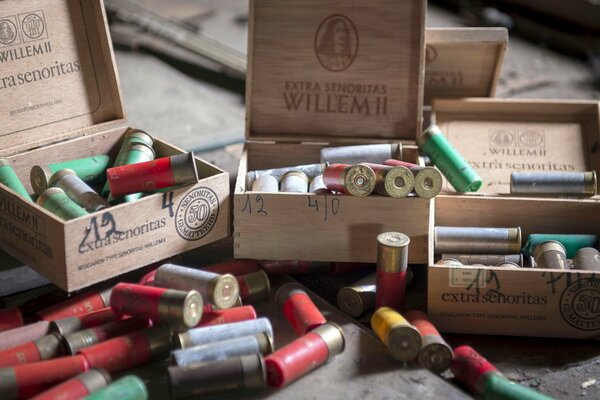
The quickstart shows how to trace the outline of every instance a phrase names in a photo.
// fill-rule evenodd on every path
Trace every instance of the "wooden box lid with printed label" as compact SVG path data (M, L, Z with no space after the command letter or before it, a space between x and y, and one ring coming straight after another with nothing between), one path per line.
M30 170L35 163L42 165L102 154L116 155L127 129L106 19L102 1L40 0L27 1L5 0L0 11L0 92L4 98L0 105L0 156L7 158L27 190L31 193ZM143 197L135 202L111 207L89 215L65 221L32 202L26 201L12 190L0 184L0 248L38 271L63 289L70 291L81 288L224 237L228 235L228 174L212 165L196 158L199 182L163 193ZM183 151L155 138L154 148L157 158L183 153Z
M518 196L510 194L510 173L514 171L600 171L598 144L600 140L600 103L591 101L463 99L465 100L434 100L434 113L441 130L485 180L481 192L469 195L443 194L436 199L436 226L521 227L523 242L532 233L563 234L600 234L600 197L572 198ZM576 270L555 270L532 268L508 269L490 266L480 267L451 267L436 265L431 258L428 276L428 314L440 330L450 332L577 338L596 338L600 333L600 280L595 272Z
M247 171L319 162L320 149L324 147L368 143L391 143L403 140L414 142L416 132L420 131L423 87L425 0L400 1L378 0L364 3L314 0L295 0L283 2L272 0L253 0L250 4L247 91L247 143L241 160L234 196L234 247L236 257L261 259L374 262L376 258L376 235L384 231L400 231L411 236L409 255L411 263L425 263L427 258L432 201L419 198L394 199L375 195L362 198L350 196L252 192L245 180ZM404 146L405 157L416 159L415 147Z
M426 46L424 103L429 105L436 98L489 97L494 97L502 65L508 42L508 31L504 28L464 28L426 28L425 39Z

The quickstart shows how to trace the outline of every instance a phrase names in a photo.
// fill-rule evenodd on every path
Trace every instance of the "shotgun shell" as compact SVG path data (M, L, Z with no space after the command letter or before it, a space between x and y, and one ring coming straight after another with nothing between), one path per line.
M595 170L588 172L523 172L511 173L510 184L510 192L513 194L571 194L592 195L596 194L597 183Z
M43 392L34 397L34 400L55 400L80 399L95 391L99 390L107 386L111 381L110 375L102 369L92 369L70 379Z
M466 254L442 253L442 259L454 259L465 265L480 264L491 266L497 265L503 263L514 263L520 266L524 266L523 254Z
M0 309L0 332L11 330L20 327L22 327L24 323L21 311L18 307L9 307L11 308Z
M596 248L586 247L588 248L583 248L577 251L573 260L574 268L579 270L600 271L600 253Z
M223 310L218 310L204 311L201 320L195 327L201 327L214 325L225 324L256 319L257 315L255 309L251 306L241 306Z
M281 286L275 295L276 302L283 311L284 316L298 336L308 333L317 327L327 322L325 318L305 291L300 288L296 283L288 283Z
M69 220L90 214L89 213L68 197L66 193L61 188L53 187L44 191L37 199L37 204L59 217L65 220Z
M157 323L168 323L171 328L177 331L184 331L196 325L200 320L202 315L203 303L201 295L194 290L188 291L178 290L124 283L119 283L113 289L111 297L111 307L116 313L130 315L150 319Z
M252 191L267 192L272 192L274 193L279 192L279 183L278 179L270 175L262 175L255 180L252 185Z
M57 334L52 333L34 341L22 344L18 346L3 350L0 353L0 367L7 367L31 363L58 357L64 355L64 349L61 341L61 337Z
M254 354L181 367L168 367L171 397L177 399L207 396L218 393L234 391L247 391L264 389L266 378L264 360L261 354Z
M4 158L0 158L0 183L8 187L27 200L32 202L32 199L16 173L13 168L11 163L8 159Z
M75 332L69 333L63 337L64 346L67 353L73 355L82 349L96 344L112 338L147 328L151 325L148 320L133 318L130 318L119 321L109 322L109 323Z
M62 189L67 195L73 201L90 213L106 208L110 207L110 204L96 193L96 192L77 176L73 170L63 169L53 174L49 182L50 186Z
M280 186L280 192L301 193L308 193L309 178L303 172L297 171L290 171L285 174L281 177Z
M341 288L337 294L337 304L341 311L355 318L359 317L375 307L376 287L376 274L372 274L368 276L350 286Z
M224 309L233 307L237 302L239 295L239 288L237 280L233 275L227 274L218 274L202 270L175 265L166 263L160 266L157 270L155 278L155 285L160 286L183 290L194 290L199 292L202 296L205 302L212 304L219 308Z
M414 176L414 190L418 197L427 199L432 198L438 195L442 189L443 181L441 173L436 169L432 167L425 167L398 160L390 159L384 162L385 165L396 166L403 166L408 168Z
M202 270L219 274L230 274L236 276L243 275L259 271L261 271L257 260L235 260L227 261L217 264L202 268Z
M152 147L142 142L136 142L132 143L128 143L125 149L123 163L119 166L148 162L155 159L155 153ZM134 194L129 194L123 197L123 202L132 202L142 197L143 193L132 193ZM110 190L110 185L107 178L105 188L108 192L107 202L113 203L115 199ZM113 168L117 167L116 162Z
M278 180L286 173L292 171L298 171L302 172L311 179L318 175L322 174L327 166L327 163L320 163L318 164L311 164L288 167L277 168L264 170L249 171L246 176L246 188L252 187L255 180L262 176L267 175L272 176Z
M404 304L406 284L406 275L408 259L408 247L410 240L408 236L397 232L386 232L378 235L377 240L378 244L377 251L376 308L385 306L394 308L399 310Z
M64 335L84 329L101 325L122 319L124 316L114 313L110 307L109 307L86 314L53 321L50 321L49 332L54 332L64 336Z
M113 167L121 166L127 164L151 160L154 159L155 155L152 148L154 141L152 137L143 131L135 129L130 129L125 133L123 141L113 164ZM138 143L150 150L140 150L148 155L144 157L140 157L140 154L134 154L135 152L130 150L132 145ZM108 181L106 182L100 194L103 198L109 196L110 192Z
M539 244L534 250L534 257L538 268L558 269L565 270L569 269L566 254L566 249L560 242L551 240Z
M418 356L422 348L422 339L419 331L408 322L403 316L393 309L388 307L382 307L377 309L371 318L371 325L374 332L386 346L394 358L401 361L412 361Z
M430 157L433 163L441 172L455 189L458 192L474 192L479 190L483 183L481 178L477 173L444 136L438 126L432 124L422 135L419 139L419 147L426 155Z
M14 191L19 195L25 199L29 201L33 201L29 194L14 170L11 163L8 159L4 158L0 158L0 183L6 186Z
M464 265L459 261L455 259L447 258L443 258L438 261L437 261L435 265L450 267L459 267ZM476 264L470 264L473 265L478 265Z
M418 361L421 366L435 373L439 374L447 370L451 366L453 355L452 348L446 343L438 331L423 312L417 310L413 310L404 314L406 320L416 328L421 335L422 343L422 347L418 357Z
M198 174L194 157L193 152L190 152L140 163L125 165L119 167L109 168L107 171L107 178L112 196L116 198L139 192L149 192L159 189L184 184L194 183L198 181Z
M270 322L268 318L259 318L253 320L217 325L191 329L184 333L181 333L175 336L175 341L178 348L186 348L245 336L255 335L264 332L273 340L273 330Z
M128 375L123 377L102 389L96 391L85 397L85 400L148 400L148 392L145 384L140 378L134 375Z
M30 181L35 193L39 195L50 186L49 183L51 176L56 172L63 169L69 169L74 171L79 178L87 183L97 183L106 180L106 170L110 165L110 157L106 155L96 155L98 156L87 157L79 159L45 165L34 165L31 170L30 175Z
M186 366L204 362L220 360L247 355L260 353L264 355L270 354L273 350L273 343L268 334L262 332L256 335L246 336L225 340L173 351L172 355L172 359L175 365L180 366Z
M313 193L318 195L330 193L327 187L324 182L322 174L316 176L310 181L309 190L310 193Z
M0 158L0 183L6 186L14 191L23 198L28 201L33 201L22 183L13 168L9 160L5 158Z
M58 320L74 316L79 316L103 309L110 306L110 297L112 288L108 288L100 291L95 291L87 292L52 306L46 308L37 312L36 315L40 319L48 321Z
M459 253L500 254L512 254L521 252L521 228L494 228L472 227L458 227L436 226L434 232L434 248L436 254L451 252Z
M496 267L501 268L513 269L516 268L521 268L518 264L511 262L505 262L503 263L497 264Z
M88 370L88 364L83 356L70 356L10 367L0 369L0 390L3 400L22 399L29 398L61 382Z
M371 269L375 270L376 264L370 263L365 263L343 262L332 262L329 272L332 275L336 275Z
M325 184L329 190L359 197L369 196L375 188L376 178L375 172L370 167L361 164L357 165L337 164L332 164L326 168L323 174L323 179Z
M410 170L408 168L401 166L392 166L377 164L364 163L360 165L365 165L371 168L376 174L375 192L381 195L397 198L406 197L413 190L415 182L414 177Z
M428 156L423 155L419 155L418 158L418 162L417 160L418 165L425 166L433 166L433 164L431 160Z
M485 381L489 375L498 373L497 369L488 361L471 347L463 345L455 348L453 358L451 365L451 370L457 380L461 382L473 395L481 395L484 389Z
M331 266L330 262L299 261L273 261L261 260L259 263L260 267L266 271L270 275L292 275L297 274L320 273L324 273L329 271Z
M512 381L497 373L491 373L486 376L484 388L481 397L482 400L552 400L553 398L545 395L535 390Z
M270 292L270 281L266 272L262 270L259 271L239 276L236 277L238 284L240 297L243 303L255 303L265 301L269 298Z
M157 326L114 338L79 350L78 354L84 356L90 368L102 368L111 374L117 373L132 368L145 364L153 360L162 358L167 356L171 349L171 334L168 326Z
M345 341L342 328L335 324L331 323L326 323L316 328L312 331L300 337L269 355L265 359L265 363L267 371L267 380L270 385L276 387L282 387L322 365L334 356L343 352L345 345Z
M368 163L381 164L385 160L392 158L402 159L402 143L387 143L385 144L357 145L350 146L328 147L321 149L321 162L337 163L342 164L349 164Z
M523 248L523 252L525 256L533 255L534 250L540 243L551 240L560 242L566 248L566 254L568 259L573 259L578 250L585 247L596 247L599 238L595 235L575 234L530 234Z
M0 350L1 350L13 347L32 341L39 339L49 333L49 322L45 321L40 321L35 323L12 329L6 331L0 332Z

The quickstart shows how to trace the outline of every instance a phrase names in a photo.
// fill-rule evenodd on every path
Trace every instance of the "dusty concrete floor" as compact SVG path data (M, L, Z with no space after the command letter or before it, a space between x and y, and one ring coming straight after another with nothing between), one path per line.
M213 149L243 140L244 118L244 101L241 83L182 66L174 69L172 60L160 59L151 54L117 51L116 56L126 108L131 125L143 127L154 134L187 149ZM472 345L492 361L510 378L532 386L557 398L600 398L600 383L591 383L595 378L600 382L600 347L593 341L553 340L546 339L482 336L448 335L448 340L453 344L467 343ZM591 74L583 62L561 55L515 37L511 37L497 95L501 97L590 99L600 99L600 91L591 86ZM201 21L204 30L243 50L246 42L246 24L235 22L235 18L245 14L246 1L197 1L201 6L214 7L212 16ZM231 173L235 173L241 145L232 145L223 149L202 153L204 158L221 166ZM458 17L436 7L429 7L428 14L428 26L462 26L462 21ZM339 283L326 281L325 277L316 278L305 277L303 281L327 299ZM179 8L158 0L148 0L158 8L176 17L181 17L195 2L182 0ZM311 380L310 384L299 384L295 398L317 398L326 382L317 383ZM442 381L425 380L431 385L431 390L409 392L411 397L440 398L440 385L447 385ZM425 279L422 272L417 274L419 285L413 291L415 299L422 299ZM363 383L370 387L387 384L383 378L373 375ZM448 387L447 397L463 397L454 388ZM376 390L368 396L356 392L354 396L381 398ZM406 385L419 384L409 380Z

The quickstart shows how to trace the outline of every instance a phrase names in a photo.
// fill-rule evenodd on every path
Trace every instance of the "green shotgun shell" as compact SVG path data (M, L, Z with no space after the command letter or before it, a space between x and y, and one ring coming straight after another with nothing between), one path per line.
M504 377L497 373L492 372L485 375L485 383L483 395L481 397L482 400L552 400L552 398L541 393L535 390L512 381Z
M11 165L10 161L4 158L0 158L0 183L5 185L10 188L16 192L25 199L29 201L33 201L30 196L15 172Z
M148 392L145 384L140 378L134 375L128 375L124 377L113 382L113 383L102 389L94 392L84 398L86 400L112 400L116 399L123 400L144 400L148 399Z
M561 243L565 247L566 253L566 257L569 259L573 259L577 251L582 248L589 247L595 247L598 240L597 235L577 234L530 234L522 250L524 255L528 256L533 255L534 249L541 243L548 241L556 241Z
M474 192L480 189L483 183L481 178L477 173L444 136L437 125L431 125L422 135L420 139L419 148L430 157L435 166L438 168L450 183L458 192Z
M122 143L119 151L112 166L115 167L131 163L126 160L131 156L127 154L128 152L128 146L133 143L139 143L144 144L151 148L152 148L154 141L152 137L144 131L137 129L130 129L126 132ZM109 195L110 189L107 181L101 192L101 196L106 198ZM109 201L113 199L110 197ZM143 161L149 161L148 159Z
M137 142L127 144L122 160L124 165L134 164L153 160L155 158L155 154L153 148L145 143ZM124 202L132 202L137 200L143 196L143 193L134 193L123 196L120 200ZM110 193L107 200L111 203L116 201Z
M87 183L96 183L103 182L106 178L106 170L110 165L110 157L106 155L97 155L73 160L45 165L34 165L31 170L30 175L30 181L35 193L39 195L50 186L49 181L52 175L60 170L65 169L73 170L78 177L83 181Z
M83 216L90 214L68 197L66 193L61 188L53 187L44 191L39 197L36 203L56 215L66 220L74 219Z

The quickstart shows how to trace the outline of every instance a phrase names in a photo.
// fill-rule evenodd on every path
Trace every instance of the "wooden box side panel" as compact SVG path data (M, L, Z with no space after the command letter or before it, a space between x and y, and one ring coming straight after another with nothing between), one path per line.
M62 1L40 0L24 2L10 0L3 3L3 10L13 21L11 31L20 33L9 45L3 46L7 60L4 65L0 88L4 89L7 100L0 105L0 114L5 115L0 132L0 154L8 155L84 134L96 124L120 119L124 116L111 51L106 51L109 47L106 24L101 0L87 1Z
M508 34L505 28L441 28L441 29L426 29L426 57L424 102L429 105L434 98L487 97L493 97L498 80L508 40Z
M600 315L597 309L597 304L600 299L600 280L597 274L589 272L561 271L525 269L521 270L507 270L488 268L451 268L431 265L428 270L428 316L440 331L454 333L486 334L546 337L579 338L597 338L600 333Z
M64 267L65 260L64 245L64 225L48 212L33 203L24 201L20 196L10 189L0 184L0 248L6 252L37 271L59 286L65 287L67 279Z
M425 1L421 0L402 1L378 0L365 5L328 0L297 0L282 2L270 0L254 0L251 4L249 55L250 80L247 87L248 107L248 138L255 138L318 135L330 137L381 138L413 139L420 128L423 87Z

